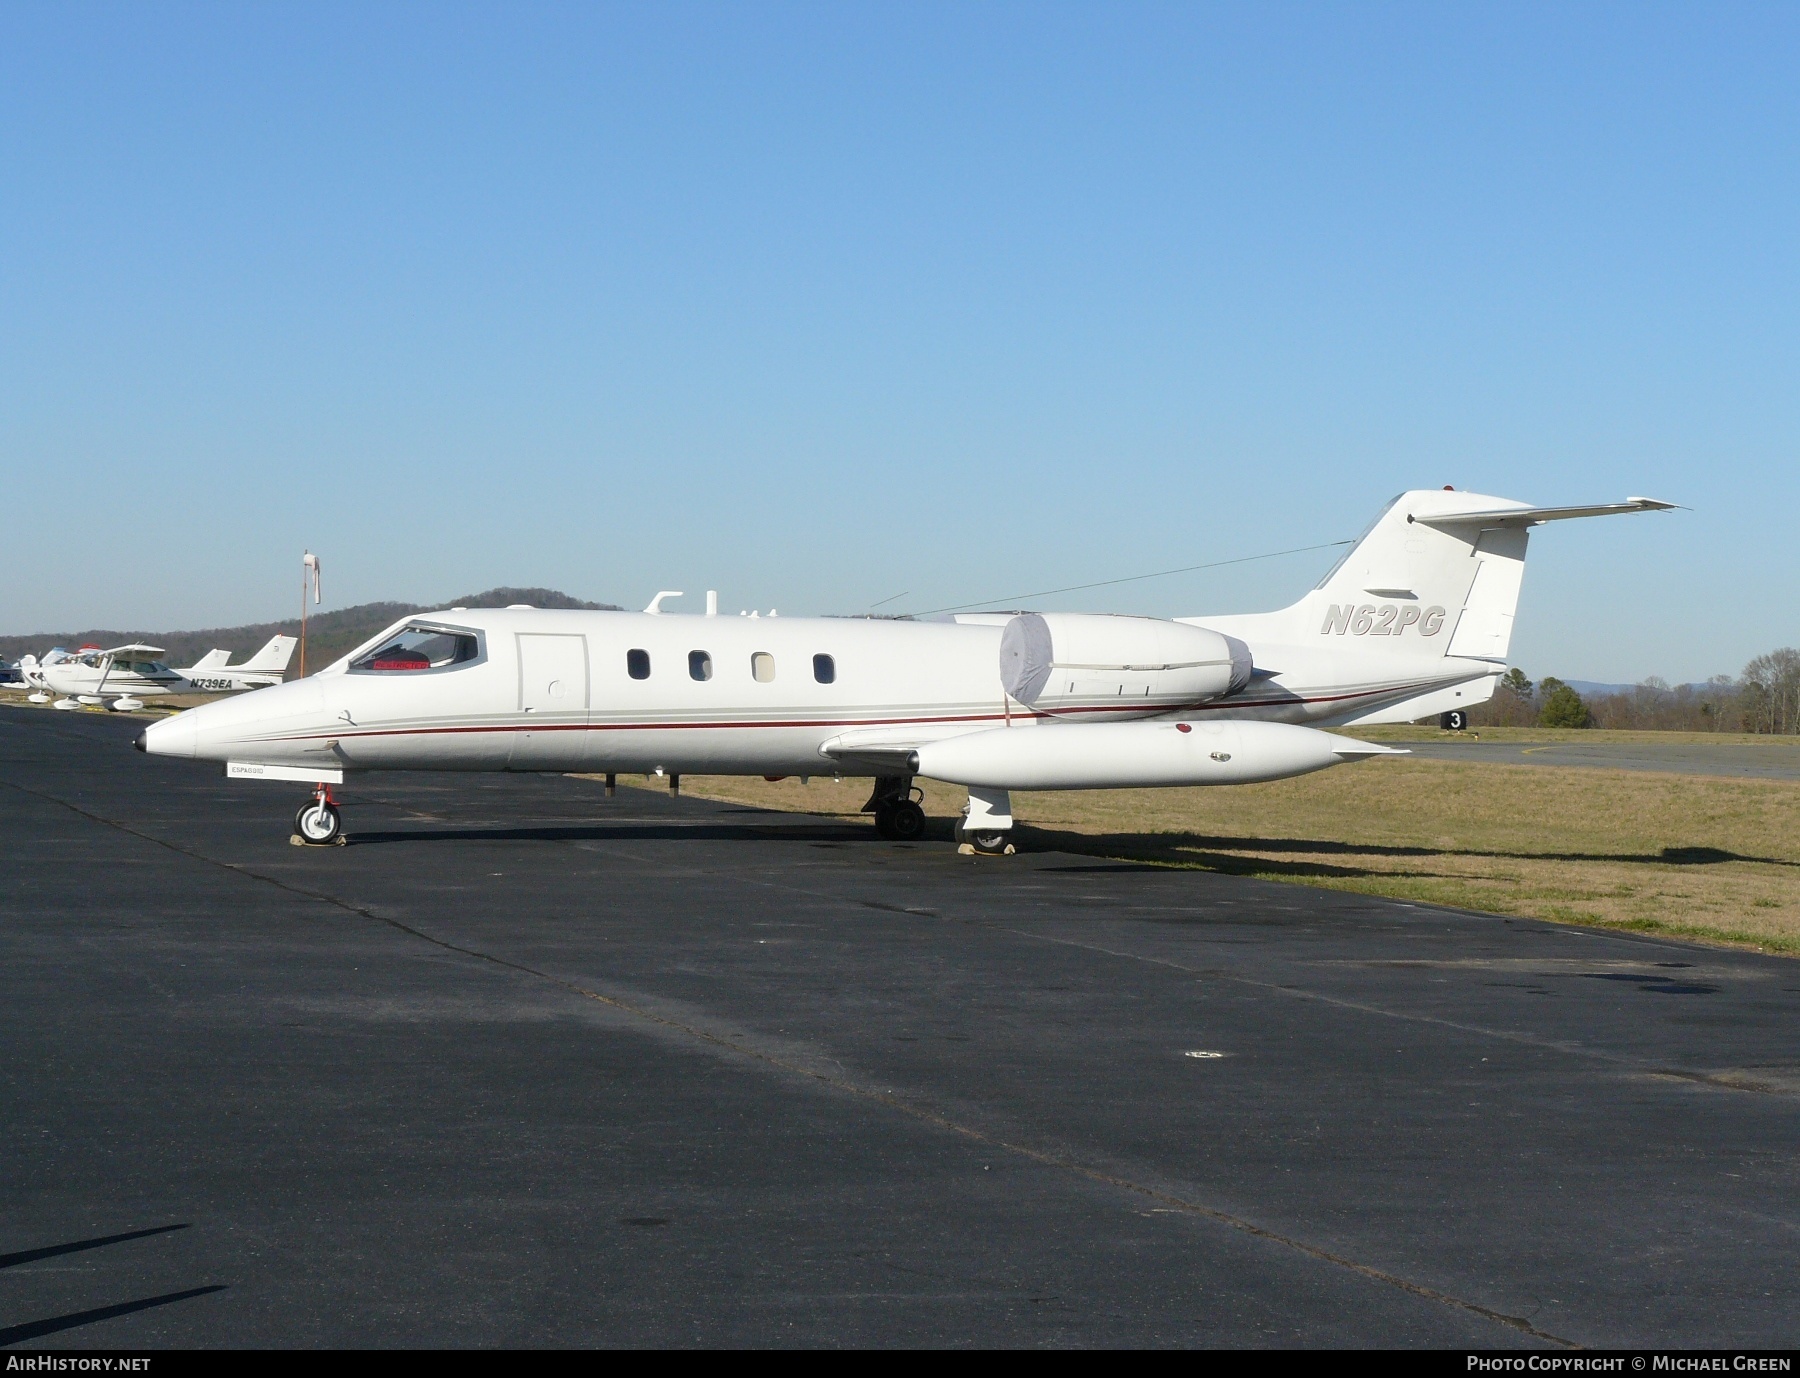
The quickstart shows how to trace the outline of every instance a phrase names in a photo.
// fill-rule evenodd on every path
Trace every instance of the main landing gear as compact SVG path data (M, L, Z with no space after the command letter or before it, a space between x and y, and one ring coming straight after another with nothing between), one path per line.
M873 814L877 835L887 840L911 842L919 840L924 835L926 820L921 804L912 796L923 793L914 788L911 775L877 777L872 794L862 811Z
M316 787L314 798L297 812L294 823L294 833L290 840L293 845L318 846L343 845L346 840L342 832L342 820L337 804L328 785L322 783Z
M970 802L956 828L956 839L963 854L1010 855L1016 850L1011 840L1012 820L1009 792L970 788ZM918 800L922 795L909 775L879 776L863 812L873 814L877 835L891 841L917 841L925 834L926 818Z

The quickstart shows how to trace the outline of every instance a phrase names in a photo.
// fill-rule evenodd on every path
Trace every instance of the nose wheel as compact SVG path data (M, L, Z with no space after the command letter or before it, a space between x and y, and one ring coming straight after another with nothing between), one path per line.
M328 786L320 784L313 798L297 812L294 822L294 833L290 840L294 845L317 846L342 845L346 840L343 835L341 814Z
M1010 838L1014 824L1008 792L972 786L969 791L969 801L957 830L960 852L967 854L996 855L1012 855L1016 849Z
M1010 855L1016 850L1010 839L1009 832L1001 830L980 830L978 831L966 831L962 834L966 844L975 853L986 855Z

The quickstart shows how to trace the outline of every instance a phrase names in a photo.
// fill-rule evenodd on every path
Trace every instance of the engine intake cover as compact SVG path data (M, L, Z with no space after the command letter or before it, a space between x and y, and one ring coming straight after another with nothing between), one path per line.
M1249 648L1242 642L1204 628L1159 619L1108 615L1030 613L1012 617L1002 633L999 670L1005 692L1028 708L1054 716L1102 714L1119 718L1146 717L1223 697L1246 686L1253 670Z

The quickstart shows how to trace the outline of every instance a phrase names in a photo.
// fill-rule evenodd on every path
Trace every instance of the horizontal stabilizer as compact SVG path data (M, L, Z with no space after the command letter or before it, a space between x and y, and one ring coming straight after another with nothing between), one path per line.
M1644 497L1631 497L1623 502L1582 506L1505 508L1415 515L1407 519L1435 526L1485 526L1526 527L1548 521L1639 512L1675 510L1679 505Z

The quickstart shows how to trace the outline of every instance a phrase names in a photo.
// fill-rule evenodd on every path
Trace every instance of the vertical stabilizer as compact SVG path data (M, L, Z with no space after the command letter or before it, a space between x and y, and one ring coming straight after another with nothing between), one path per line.
M1323 647L1338 646L1412 656L1451 657L1505 664L1521 588L1530 527L1552 520L1671 509L1674 505L1646 498L1586 506L1539 508L1522 502L1445 489L1409 491L1392 500L1348 553L1303 600L1280 612L1265 615L1182 619L1238 635L1250 642Z
M238 670L280 674L285 672L292 658L298 643L296 638L284 635L277 635L241 666L231 667Z
M1259 626L1238 631L1292 644L1389 652L1410 657L1464 655L1504 659L1522 578L1527 531L1444 519L1466 513L1532 509L1527 504L1449 490L1414 490L1395 497L1342 559L1301 602L1265 619L1241 619Z
M1525 529L1501 528L1481 530L1470 554L1477 568L1446 653L1451 656L1506 661L1523 575L1528 533Z

